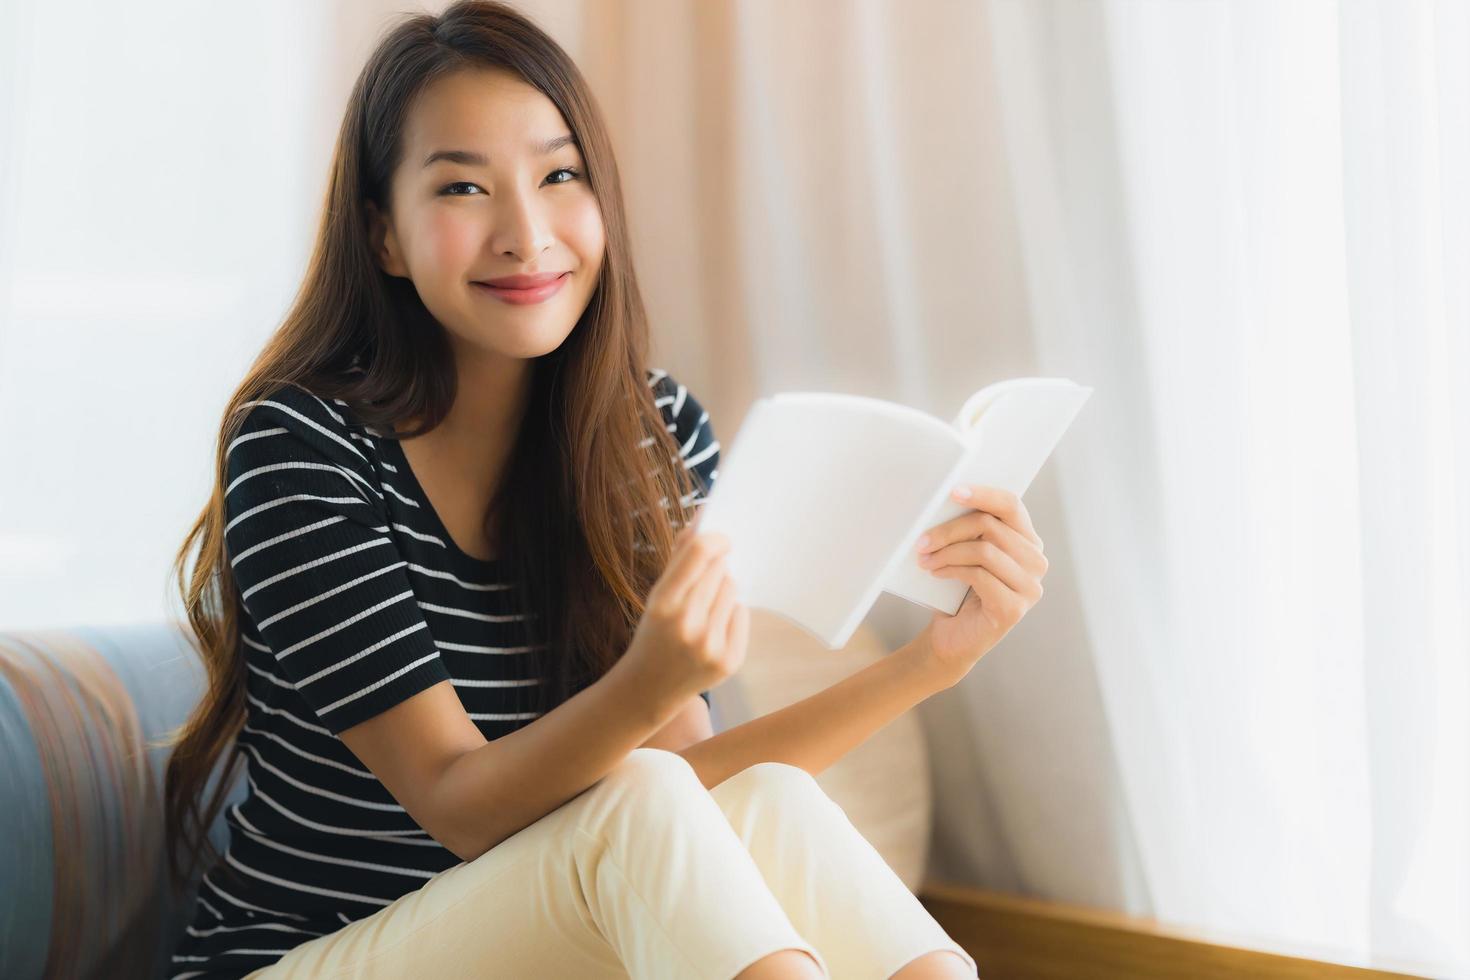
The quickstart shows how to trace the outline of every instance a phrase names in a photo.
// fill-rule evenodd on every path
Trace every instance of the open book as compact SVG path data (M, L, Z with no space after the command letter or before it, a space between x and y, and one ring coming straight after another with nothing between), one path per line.
M918 564L917 539L930 528L973 509L949 496L957 483L992 485L1022 496L1093 389L1062 378L1018 378L991 384L969 397L951 424L917 409L870 397L836 393L783 393L756 401L722 457L719 476L701 509L699 532L718 531L731 540L725 562L744 605L778 612L834 649L843 648L883 590L951 615L958 610L969 587L963 580L937 578Z

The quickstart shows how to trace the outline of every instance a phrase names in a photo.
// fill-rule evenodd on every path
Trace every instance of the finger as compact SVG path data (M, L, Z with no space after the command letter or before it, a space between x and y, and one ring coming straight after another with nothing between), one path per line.
M938 573L950 568L981 567L996 575L1012 590L1025 595L1032 590L1036 575L1026 570L1009 554L993 541L982 539L952 544L925 559L932 572Z
M1021 533L995 515L987 512L980 512L981 533L976 536L992 541L1015 560L1023 568L1030 572L1038 575L1044 573L1049 564L1045 558L1041 545Z
M916 553L920 555L931 554L950 544L985 537L996 541L1026 566L1041 570L1044 564L1040 559L1030 560L1024 557L1033 551L1039 557L1042 553L1042 547L1012 527L997 515L984 511L970 511L934 527L921 537L922 545L916 544ZM1011 542L1024 543L1014 546Z
M916 552L921 555L931 553L949 544L959 541L977 538L981 536L987 524L985 512L969 511L929 529L920 539L924 543L916 545ZM991 519L998 522L998 518L991 515Z
M1027 599L1013 590L986 568L979 566L957 566L948 569L943 577L954 577L965 581L981 600L982 609L990 620L998 626L1014 625L1030 604Z
M1040 547L1044 544L1032 524L1029 513L1017 495L1002 488L980 484L963 484L950 493L952 499L972 507L995 515ZM962 488L969 491L968 496L961 496L959 492Z
M1034 575L1043 575L1050 565L1039 547L993 515L979 511L972 516L976 519L968 525L973 533L952 540L949 544L926 550L918 559L921 567L941 567L946 564L961 564L974 563L973 558L955 557L966 553L973 556L974 552L954 552L949 550L982 539L993 543L1013 559L1020 567Z
M728 620L734 609L737 593L735 582L727 569L714 600L709 620L709 634L724 641L729 627Z
M710 607L715 595L726 575L726 565L723 555L717 555L702 569L701 573L690 587L683 600L686 617L699 624L707 625L710 614Z
M744 651L748 642L750 617L749 608L743 603L737 602L730 618L730 623L727 639L726 651Z
M682 603L684 594L698 580L704 569L710 562L728 550L729 540L722 534L707 532L703 534L691 534L673 554L663 575L663 590L668 600L674 603Z

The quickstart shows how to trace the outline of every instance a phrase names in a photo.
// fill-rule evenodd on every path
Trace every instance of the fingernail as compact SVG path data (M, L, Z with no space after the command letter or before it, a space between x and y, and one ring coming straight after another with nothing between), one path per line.
M971 497L971 490L966 486L962 486L955 487L954 494L955 496L963 499Z
M924 535L917 541L917 547L921 550L925 548L930 543L930 538L928 535Z

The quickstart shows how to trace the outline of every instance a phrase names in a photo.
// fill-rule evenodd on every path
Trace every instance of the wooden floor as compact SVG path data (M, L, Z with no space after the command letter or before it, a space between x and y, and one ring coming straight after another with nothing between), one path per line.
M919 898L945 930L975 958L982 980L1086 980L1090 978L1133 978L1139 980L1162 978L1258 978L1276 980L1400 978L1421 976L1330 963L1308 958L1258 951L1213 941L1148 920L1106 911L1074 907L931 881L921 890Z

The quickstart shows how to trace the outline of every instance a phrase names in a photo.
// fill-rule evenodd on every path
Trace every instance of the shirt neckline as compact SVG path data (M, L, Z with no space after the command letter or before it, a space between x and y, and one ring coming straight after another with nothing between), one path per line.
M396 436L384 435L379 437L379 445L385 445L394 465L398 468L398 480L411 492L431 526L434 534L442 539L453 561L473 574L482 575L487 573L503 571L507 560L503 557L484 559L468 554L457 545L420 483Z

